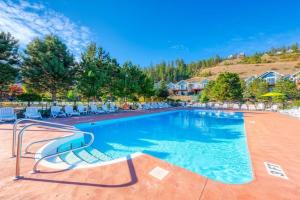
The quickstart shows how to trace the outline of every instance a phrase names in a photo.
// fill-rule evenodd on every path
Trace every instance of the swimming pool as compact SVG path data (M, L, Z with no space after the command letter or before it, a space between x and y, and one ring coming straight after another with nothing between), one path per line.
M95 135L94 145L85 151L80 151L75 154L89 163L94 163L100 160L106 161L123 157L136 152L146 153L196 173L221 182L231 184L240 184L249 182L253 179L252 169L247 144L244 126L243 113L231 113L215 111L191 110L180 110L125 118L88 123L79 124L75 126L84 131L92 131ZM65 155L62 159L70 163L74 162L75 156Z

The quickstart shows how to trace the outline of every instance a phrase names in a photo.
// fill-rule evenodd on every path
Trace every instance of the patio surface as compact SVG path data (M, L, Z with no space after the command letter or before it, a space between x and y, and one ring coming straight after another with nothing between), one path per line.
M194 200L218 199L222 200L249 199L282 199L295 200L300 198L300 120L276 113L258 112L245 112L245 126L254 175L254 180L248 184L238 185L229 185L214 181L151 156L144 155L115 164L93 168L63 171L59 172L41 167L43 173L31 174L33 163L32 154L26 154L26 158L22 159L21 173L25 178L14 182L15 164L15 159L11 157L12 124L0 124L0 200L21 199L19 200L34 199L42 200L61 199L65 200L72 199L123 200L127 199L172 200ZM123 117L133 115L143 114L146 112L131 112L82 117L76 117L64 119L55 119L54 121L69 124ZM288 180L269 175L264 166L265 161L280 165L288 177ZM25 137L24 144L45 137L45 131L40 128L30 129ZM170 171L164 179L160 180L150 176L149 172L157 166ZM67 134L50 129L47 135L52 137ZM31 150L35 151L42 146L37 145Z

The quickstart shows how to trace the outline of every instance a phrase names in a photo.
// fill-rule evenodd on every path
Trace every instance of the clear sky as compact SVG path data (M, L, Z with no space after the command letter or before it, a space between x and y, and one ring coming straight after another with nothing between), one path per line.
M207 1L195 0L43 0L17 1L0 0L0 30L10 31L20 39L21 45L26 45L33 37L37 37L49 32L59 34L66 42L72 51L76 54L83 50L88 41L94 41L103 47L122 63L126 60L130 60L137 64L144 66L157 63L163 60L169 61L178 58L182 58L188 62L205 58L216 55L227 56L232 53L243 52L247 54L297 42L300 42L300 0L211 0Z

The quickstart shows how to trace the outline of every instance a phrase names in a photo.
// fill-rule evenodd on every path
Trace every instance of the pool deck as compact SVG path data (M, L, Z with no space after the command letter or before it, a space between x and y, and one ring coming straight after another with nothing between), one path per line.
M33 163L32 154L28 154L22 159L21 174L25 177L21 180L14 181L15 165L15 159L11 157L12 124L0 124L0 199L6 200L15 199L22 200L33 199L44 200L61 199L66 200L70 199L121 200L126 199L169 200L196 200L217 199L221 200L252 199L272 200L277 199L295 200L300 198L300 120L277 113L263 112L245 112L245 126L254 175L254 180L248 184L238 185L229 185L214 181L151 156L144 155L118 163L94 168L62 171L57 171L41 167L43 173L31 174ZM59 119L51 120L62 123L71 124L82 122L88 122L144 114L143 110L131 112ZM25 144L31 141L48 136L62 135L66 134L51 129L46 131L39 128L32 128L25 136ZM269 175L264 165L265 161L280 165L288 177L288 180ZM150 171L157 166L170 171L166 177L160 180L149 175ZM33 150L34 151L41 147L37 145ZM150 112L161 112L159 110Z

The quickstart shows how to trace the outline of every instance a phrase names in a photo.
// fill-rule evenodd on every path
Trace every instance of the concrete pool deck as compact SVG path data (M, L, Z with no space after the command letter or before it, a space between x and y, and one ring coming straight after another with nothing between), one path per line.
M245 126L254 175L254 180L248 184L238 185L229 185L214 181L151 156L144 155L122 162L110 165L87 169L57 171L41 167L43 173L31 174L34 161L31 154L27 154L22 160L21 173L25 178L21 180L13 181L15 173L15 159L11 157L12 124L0 124L0 199L45 199L49 200L54 199L111 199L115 200L122 199L173 199L185 200L228 199L232 200L237 199L299 199L300 195L300 120L276 113L260 112L245 112ZM87 122L144 114L144 111L121 113L68 118L53 120L62 123L71 124L83 122ZM52 137L67 134L50 129L46 131L38 127L29 131L25 136L24 145L36 139L45 138L45 132ZM269 175L264 165L264 161L280 165L289 179L284 179ZM170 171L162 180L149 175L150 171L157 167ZM33 152L42 146L33 147Z

